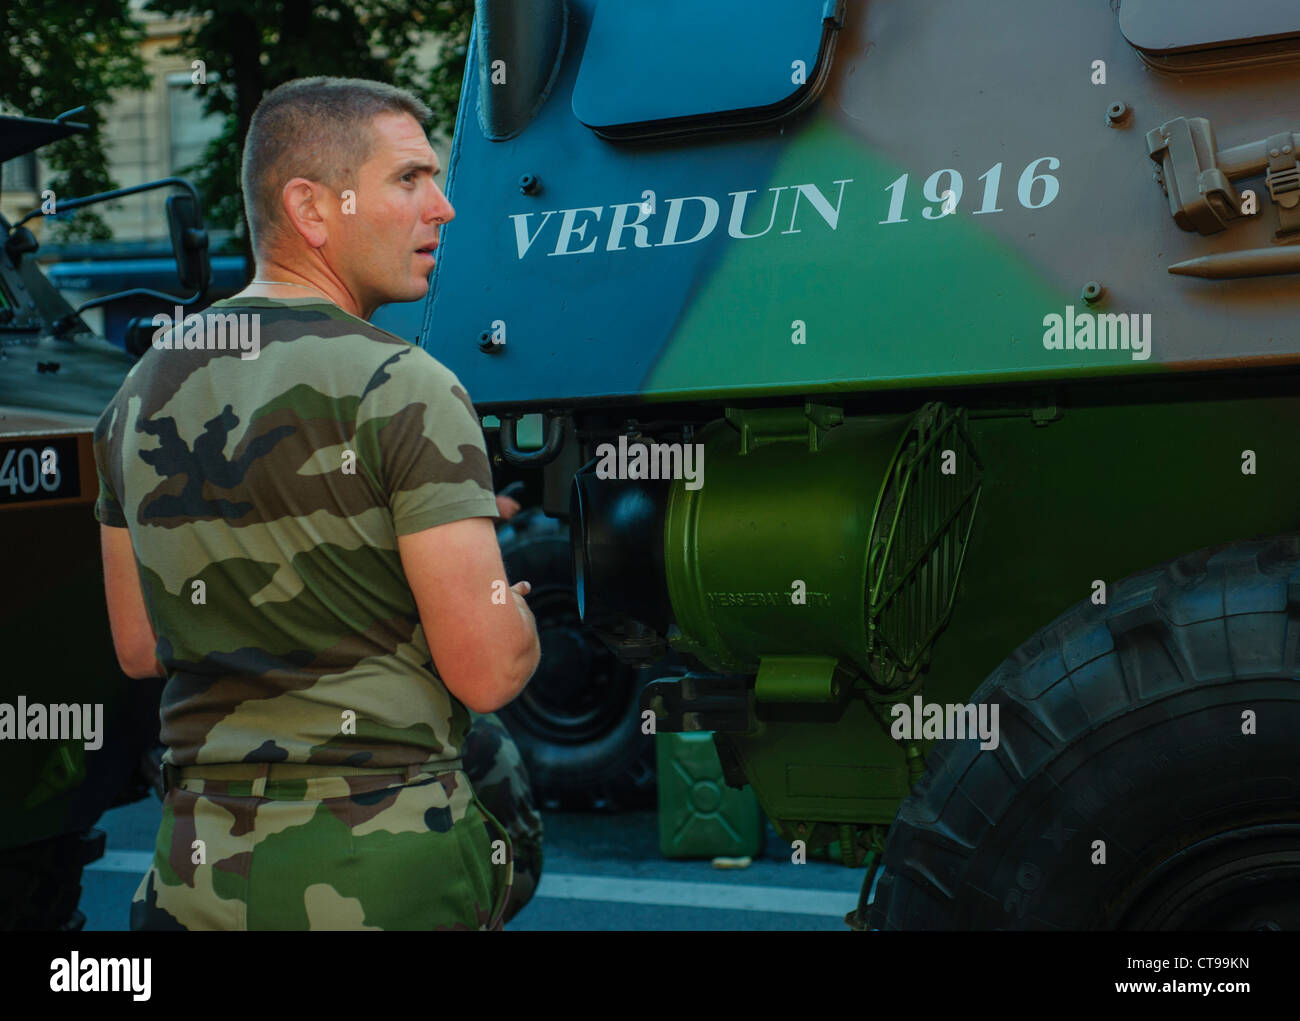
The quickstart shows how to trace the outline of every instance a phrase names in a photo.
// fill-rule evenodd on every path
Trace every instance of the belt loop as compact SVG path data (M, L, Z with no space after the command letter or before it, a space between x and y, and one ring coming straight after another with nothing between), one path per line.
M265 797L265 789L270 770L270 763L259 763L256 777L252 781L250 793L252 797L262 798Z

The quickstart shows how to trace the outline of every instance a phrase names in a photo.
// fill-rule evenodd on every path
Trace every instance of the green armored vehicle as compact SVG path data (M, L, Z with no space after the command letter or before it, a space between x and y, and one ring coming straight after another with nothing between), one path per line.
M448 192L456 208L426 301L384 309L376 322L421 344L458 374L483 414L497 416L496 459L532 477L557 528L568 526L582 618L622 664L661 675L641 693L645 720L659 731L712 731L727 782L751 787L796 859L832 844L844 863L867 867L853 928L1285 928L1300 925L1300 374L1300 13L1291 5L1249 0L1230 9L1199 0L1004 0L996 4L804 0L636 4L591 0L481 0L450 159ZM545 440L526 450L516 424L525 413L544 414Z

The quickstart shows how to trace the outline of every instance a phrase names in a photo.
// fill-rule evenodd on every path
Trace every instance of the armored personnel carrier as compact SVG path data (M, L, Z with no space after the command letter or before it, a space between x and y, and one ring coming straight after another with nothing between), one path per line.
M1300 11L1256 0L1226 8L1198 0L901 4L866 0L668 0L652 5L574 0L490 0L479 5L448 174L455 210L427 300L384 310L376 322L420 343L458 374L482 412L499 418L495 457L532 478L557 529L567 525L581 617L622 664L664 675L667 655L687 666L641 691L643 719L660 730L711 730L728 783L752 786L793 857L830 845L865 874L853 928L1285 928L1300 925L1300 661ZM544 441L523 449L516 423L524 413L544 414Z

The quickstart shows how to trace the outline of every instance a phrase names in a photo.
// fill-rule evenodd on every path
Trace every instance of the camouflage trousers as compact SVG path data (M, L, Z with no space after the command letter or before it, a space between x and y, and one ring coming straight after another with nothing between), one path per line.
M533 807L524 766L513 741L495 716L476 716L465 745L465 769L404 777L359 774L278 779L184 778L166 794L153 862L130 905L132 930L216 929L259 930L342 929L498 929L533 895L541 865L541 821ZM515 833L523 850L521 896L512 896L516 872Z

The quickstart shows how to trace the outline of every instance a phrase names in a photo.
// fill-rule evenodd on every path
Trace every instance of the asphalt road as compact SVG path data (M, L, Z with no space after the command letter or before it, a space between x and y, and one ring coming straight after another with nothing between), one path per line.
M790 852L769 827L764 854L745 870L715 869L710 862L665 860L659 853L656 813L649 811L610 815L544 811L544 871L537 895L506 928L513 930L847 930L842 916L855 907L864 872L825 862L792 863ZM97 825L107 833L107 855L85 871L80 908L86 916L86 930L127 930L129 902L150 861L160 815L160 803L153 797L106 813Z

